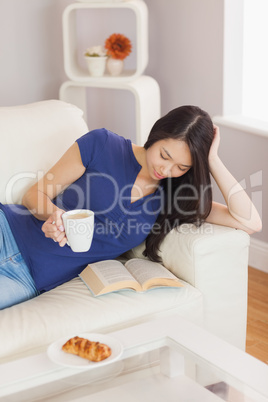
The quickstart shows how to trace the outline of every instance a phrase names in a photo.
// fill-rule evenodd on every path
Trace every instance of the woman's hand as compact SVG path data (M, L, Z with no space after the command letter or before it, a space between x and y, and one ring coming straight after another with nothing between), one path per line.
M262 224L259 214L248 195L242 187L223 164L218 155L218 151L220 140L220 134L218 126L214 126L214 138L208 155L210 173L211 173L221 192L226 202L226 206L213 202L211 213L206 220L211 223L232 227L243 230L250 234L261 230Z
M214 136L210 149L208 158L209 162L209 165L214 159L218 158L218 152L220 141L220 132L219 127L214 125Z
M63 224L62 215L65 211L60 209L57 209L59 210L54 211L45 222L42 227L42 230L47 238L52 238L56 243L57 241L62 248L67 242L67 240Z

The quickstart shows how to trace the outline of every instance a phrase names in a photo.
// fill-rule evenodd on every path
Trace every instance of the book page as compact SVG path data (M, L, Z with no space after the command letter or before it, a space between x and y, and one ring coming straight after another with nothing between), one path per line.
M142 285L146 282L153 278L157 278L172 279L178 281L177 277L159 263L157 263L147 260L140 259L132 259L126 262L125 266L130 272L137 281Z
M96 263L90 264L89 264L92 270L98 277L100 279L104 286L108 286L115 283L125 281L131 281L135 280L131 274L131 273L127 271L125 267L119 262L115 260L111 260L107 261L101 261Z

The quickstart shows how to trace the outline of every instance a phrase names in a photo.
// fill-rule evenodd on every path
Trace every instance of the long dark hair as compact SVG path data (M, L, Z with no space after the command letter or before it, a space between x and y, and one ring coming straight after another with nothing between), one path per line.
M160 119L156 121L151 130L148 138L144 146L146 150L152 146L155 142L165 139L176 139L185 142L188 146L191 154L192 162L192 167L183 175L177 178L168 178L161 180L160 184L164 195L164 200L162 209L150 233L146 239L144 255L153 261L161 261L158 253L160 249L160 245L167 233L174 228L184 223L192 223L199 225L204 221L211 211L212 199L212 193L208 159L209 150L213 139L213 124L209 115L198 107L194 106L181 106L171 111Z

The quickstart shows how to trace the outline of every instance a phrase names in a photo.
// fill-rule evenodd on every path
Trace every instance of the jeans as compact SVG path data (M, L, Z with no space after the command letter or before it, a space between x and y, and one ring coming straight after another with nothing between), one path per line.
M30 273L29 269L25 263L16 243L4 213L0 209L0 310L22 302L32 298L38 295L39 291L36 289L34 281Z

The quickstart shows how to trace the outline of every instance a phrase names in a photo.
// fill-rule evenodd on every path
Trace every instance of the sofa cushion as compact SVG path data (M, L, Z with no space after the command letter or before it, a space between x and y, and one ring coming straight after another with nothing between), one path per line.
M203 310L203 298L201 292L185 282L184 288L159 288L139 294L134 291L129 290L111 293L100 297L93 297L80 278L76 278L27 302L0 311L0 356L1 362L21 357L25 355L44 351L48 344L63 336L72 336L77 333L88 332L108 332L149 320L162 315L177 313L200 325L202 324Z

